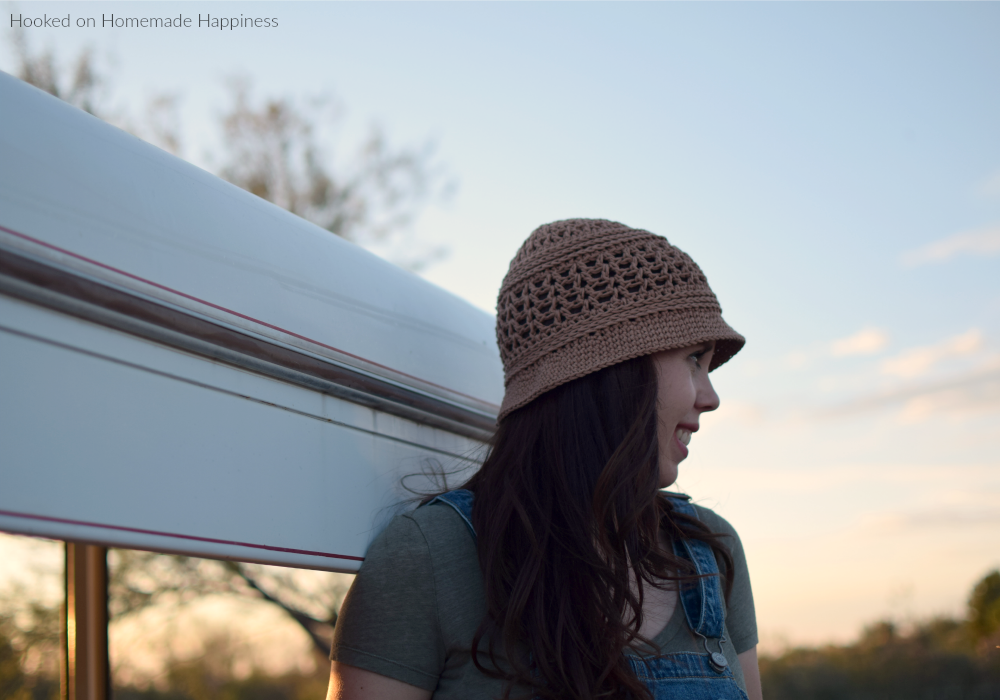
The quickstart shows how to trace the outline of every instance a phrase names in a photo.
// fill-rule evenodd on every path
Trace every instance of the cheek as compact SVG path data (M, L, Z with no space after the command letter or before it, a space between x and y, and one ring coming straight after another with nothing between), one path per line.
M664 455L669 447L672 436L672 433L663 421L658 423L657 430L657 440L660 456Z
M689 414L695 403L696 391L690 379L685 377L675 381L661 385L658 395L658 422L662 428L671 431Z

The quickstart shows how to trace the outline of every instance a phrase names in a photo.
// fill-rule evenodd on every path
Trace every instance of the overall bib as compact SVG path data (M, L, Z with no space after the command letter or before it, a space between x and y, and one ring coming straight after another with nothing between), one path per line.
M636 676L649 688L654 700L748 700L747 695L737 684L721 650L724 643L724 613L719 571L713 551L709 545L699 540L684 540L672 543L675 555L693 563L699 575L708 575L680 588L679 597L689 627L704 645L706 653L669 653L658 656L638 656L627 652L626 657ZM465 523L475 540L476 534L471 521L473 494L467 490L454 490L438 496L429 503L441 502L453 508ZM696 510L685 498L671 495L670 504L674 510L696 518ZM713 644L719 651L710 651L709 639Z

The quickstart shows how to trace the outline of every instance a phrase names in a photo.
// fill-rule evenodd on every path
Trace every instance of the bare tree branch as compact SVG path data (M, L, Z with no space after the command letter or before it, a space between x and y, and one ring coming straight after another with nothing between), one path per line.
M231 106L222 120L224 160L220 173L225 179L314 223L331 232L364 245L397 244L407 255L394 261L412 269L443 256L444 249L416 246L407 234L417 214L430 199L449 197L454 187L441 166L434 161L434 145L429 142L417 148L393 149L381 129L375 126L351 158L333 169L329 164L340 162L316 133L318 126L330 126L336 132L336 117L321 109L298 106L288 99L266 99L257 103L251 97L248 81L231 81ZM333 101L327 97L315 102L321 106Z
M325 621L319 620L295 608L264 590L241 564L229 563L233 570L248 586L259 594L265 601L277 605L305 631L311 640L316 651L325 658L329 657L332 645L332 634L338 615L337 610L331 610L329 620Z
M77 107L97 116L101 116L98 112L99 95L103 82L95 71L92 51L86 48L78 55L69 74L69 80L60 79L62 72L58 67L53 53L50 49L39 53L32 53L23 29L12 29L14 51L18 62L18 77L23 80Z

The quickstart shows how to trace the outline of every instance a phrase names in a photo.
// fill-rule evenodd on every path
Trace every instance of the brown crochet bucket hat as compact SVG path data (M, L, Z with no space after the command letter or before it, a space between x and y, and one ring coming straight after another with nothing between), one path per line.
M709 372L727 361L741 349L746 340L722 319L721 308L702 271L689 256L660 236L611 221L592 219L571 219L543 225L530 235L512 261L499 293L497 308L497 338L505 373L505 393L498 420L552 388L596 371L636 357L714 340L717 344Z

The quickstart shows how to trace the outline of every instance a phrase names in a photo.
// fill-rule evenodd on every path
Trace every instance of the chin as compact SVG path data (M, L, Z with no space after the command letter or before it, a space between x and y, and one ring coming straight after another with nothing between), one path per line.
M668 488L676 483L678 476L678 470L677 466L672 466L660 470L660 481L659 488L664 489Z

